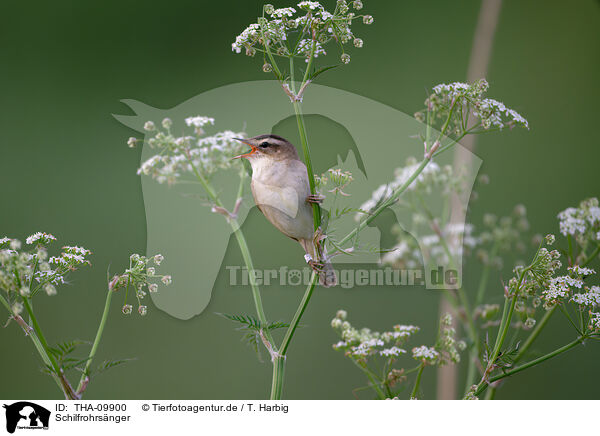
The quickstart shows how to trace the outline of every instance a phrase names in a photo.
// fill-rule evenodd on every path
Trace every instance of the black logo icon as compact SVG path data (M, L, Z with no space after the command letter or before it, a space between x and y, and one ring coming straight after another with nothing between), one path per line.
M51 412L43 407L31 402L21 401L23 402L17 402L10 405L2 405L6 410L6 428L9 433L14 433L16 428L23 429L48 429Z

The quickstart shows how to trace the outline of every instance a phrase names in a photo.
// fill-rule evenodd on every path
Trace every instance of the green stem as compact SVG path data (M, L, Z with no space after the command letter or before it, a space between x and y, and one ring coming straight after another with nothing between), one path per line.
M359 222L358 226L346 235L338 244L341 246L350 240L354 237L388 207L405 191L420 174L431 159L425 157L419 166L404 184L396 189L386 201L385 201L365 218Z
M512 363L516 363L521 360L546 325L558 306L554 306L553 308L547 311L531 333L530 334L514 359ZM496 391L496 387L490 387L486 395L486 399L490 400L494 399Z
M418 371L412 393L411 394L411 399L413 398L417 398L418 389L420 385L421 379L421 378L425 365L426 364L422 363Z
M273 360L273 369L272 384L271 391L270 400L280 400L282 397L283 385L284 381L285 363L286 358L285 355L277 355Z
M52 363L49 358L43 346L34 331L27 331L26 334L31 340L43 361L47 366L52 366ZM0 301L6 308L11 316L14 317L15 315L12 310L8 302L4 297L5 296L0 295ZM51 374L53 379L54 379L60 389L64 392L63 386L60 380L57 375L52 372Z
M302 316L309 302L315 287L318 280L318 274L313 272L310 283L307 287L299 306L287 330L281 345L280 350L281 354L285 356L291 340Z
M30 304L27 297L23 298L23 303L29 315L34 331L39 343L34 340L34 344L45 363L53 369L52 373L66 398L71 400L78 399L77 395L73 391L70 385L66 379L64 373L53 356L49 351L49 347ZM34 336L31 333L30 336Z
M582 267L584 267L588 265L600 252L600 243L591 254L587 257L585 261L582 265Z
M489 388L486 394L485 400L494 400L496 392L497 391L496 388Z
M465 384L465 392L467 392L475 382L477 373L476 370L476 364L479 360L479 357L481 353L481 345L477 339L477 342L473 344L473 348L470 350L469 359ZM476 308L482 303L489 278L490 267L490 263L487 263L484 267L479 283L474 306ZM495 242L490 252L490 261L496 255L498 248L498 244ZM473 317L472 313L471 320Z
M515 294L512 298L508 312L507 316L501 325L499 330L497 339L491 359L489 360L489 364L493 365L497 358L500 352L500 350L504 342L509 329L512 317L517 300L517 294L515 291Z
M375 391L379 399L383 400L387 398L384 392L380 387L380 383L377 381L377 377L367 368L363 366L353 359L351 359L354 364L364 373L369 380L371 384L371 386Z
M393 204L396 200L412 183L420 174L435 155L439 154L443 150L439 149L432 155L426 155L418 167L404 184L397 188L386 201L384 201L372 212L364 219L360 221L359 225L343 238L338 244L340 247L354 237L388 207ZM456 101L454 101L450 109L449 114L434 144L440 141L445 134L448 127L455 107ZM443 146L444 150L448 149L459 141L466 133L465 132L446 146ZM433 148L433 143L429 145Z
M561 354L573 348L582 342L585 338L583 335L575 340L557 349L552 352L531 361L518 367L511 370L490 378L489 383L492 383L512 375L539 364L545 361ZM480 385L475 393L476 397L477 396L484 392L487 387L487 382L486 384Z
M11 307L7 300L5 299L3 295L0 294L0 301L5 307L7 309L11 316L13 315L13 312Z
M485 295L485 291L487 286L488 278L489 280L490 266L491 260L495 257L498 249L498 243L496 242L493 246L490 252L489 258L489 262L485 264L483 269L479 284L475 302L475 307L479 306L482 302Z
M309 145L302 113L300 102L294 100L293 105L296 117L303 153L304 160L307 170L311 195L316 195L316 186L314 178L314 172L311 161ZM321 221L320 207L317 203L312 203L314 227L315 232L319 228Z
M247 269L251 277L250 283L258 318L266 326L267 320L264 310L260 290L255 281L252 274L254 270L252 259L245 237L236 218L230 215L227 220L233 231L239 246L244 261ZM201 174L188 156L188 163L190 164L195 175L209 196L216 205L224 209L224 205L210 184ZM266 330L265 335L269 342L274 345L270 332ZM241 188L239 188L238 192L241 192Z
M36 317L27 298L23 298L24 307L25 307L30 317L31 323L32 321L32 326L39 340L51 363L51 365L58 374L60 369L56 361L53 356L48 350L49 347L47 342L40 327Z
M77 389L77 393L82 394L86 386L89 381L89 371L92 363L92 359L95 357L99 344L101 340L108 316L113 292L111 289L108 289L103 312L99 326L91 349L86 363L85 368L81 376Z

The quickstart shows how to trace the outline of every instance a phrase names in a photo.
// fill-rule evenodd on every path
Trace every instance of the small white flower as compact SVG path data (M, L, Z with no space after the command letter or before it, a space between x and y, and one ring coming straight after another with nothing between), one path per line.
M158 285L153 283L152 284L148 284L148 289L150 293L156 293L158 290Z
M403 349L399 348L395 346L392 347L387 349L380 350L380 355L383 356L388 356L386 357L393 356L397 356L401 354L405 354L407 352Z
M587 276L595 273L596 272L592 269L584 267L580 267L579 265L575 265L571 267L567 267L569 268L567 269L575 274L583 276Z
M145 316L147 313L147 306L144 306L142 305L138 307L138 312L141 316Z
M51 284L48 284L44 286L44 290L48 296L52 296L57 294L57 292L55 286Z
M37 242L41 244L46 244L50 242L51 241L55 241L56 239L53 235L43 232L38 232L26 238L26 242L29 246L30 245L36 242Z
M154 262L156 265L160 265L163 260L164 260L164 256L160 255L162 254L158 254L154 256Z
M412 351L413 358L416 360L431 364L435 363L440 354L432 347L428 347L422 344L422 346L413 348Z
M167 276L162 277L161 281L166 285L170 285L172 281L172 279L170 275L165 275Z
M169 117L163 119L161 125L162 123L163 128L168 129L172 126L172 121Z
M213 125L215 120L213 118L202 116L197 116L193 117L189 117L185 119L186 124L189 126L200 127L200 128L208 124Z
M156 128L155 124L151 121L147 121L144 125L144 130L149 131L154 131Z
M344 341L340 341L333 345L333 346L334 349L338 349L344 347L346 347L348 345L347 342Z

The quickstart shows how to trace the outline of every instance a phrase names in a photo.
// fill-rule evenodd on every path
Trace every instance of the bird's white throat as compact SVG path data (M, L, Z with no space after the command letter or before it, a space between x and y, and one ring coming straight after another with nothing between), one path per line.
M248 159L251 165L253 173L252 176L253 179L258 181L262 180L269 179L277 167L279 162L266 156L262 155L256 155Z

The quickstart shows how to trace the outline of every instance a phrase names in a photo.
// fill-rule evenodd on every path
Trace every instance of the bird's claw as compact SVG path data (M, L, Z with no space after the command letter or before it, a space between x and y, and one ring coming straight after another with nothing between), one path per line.
M325 199L324 195L316 194L315 195L311 194L306 197L306 201L309 203L320 204L322 204Z
M312 270L318 273L322 272L324 267L324 263L312 260L311 259L308 263Z

